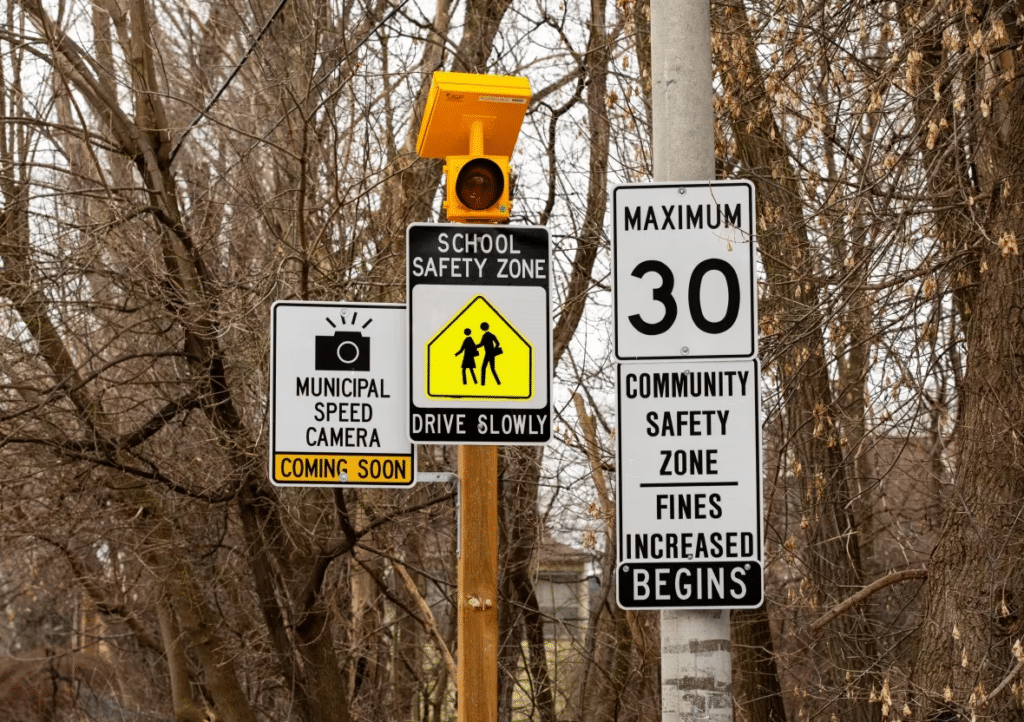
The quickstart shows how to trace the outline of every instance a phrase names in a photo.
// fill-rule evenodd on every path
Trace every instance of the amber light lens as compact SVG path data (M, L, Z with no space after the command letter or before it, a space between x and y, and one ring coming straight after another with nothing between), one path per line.
M501 197L504 190L504 177L498 164L491 160L483 158L476 158L465 164L460 170L456 180L455 189L456 194L461 203L472 210L479 211L487 209L496 203Z

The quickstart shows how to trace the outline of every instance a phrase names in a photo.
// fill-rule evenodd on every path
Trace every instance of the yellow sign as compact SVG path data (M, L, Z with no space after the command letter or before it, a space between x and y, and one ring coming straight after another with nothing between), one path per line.
M285 453L276 453L274 457L275 479L282 483L313 485L317 483L330 483L337 484L346 482L364 484L378 483L389 484L413 483L415 471L415 462L411 455L384 455Z
M430 398L529 400L534 394L533 371L533 346L483 296L477 295L426 344L426 395Z

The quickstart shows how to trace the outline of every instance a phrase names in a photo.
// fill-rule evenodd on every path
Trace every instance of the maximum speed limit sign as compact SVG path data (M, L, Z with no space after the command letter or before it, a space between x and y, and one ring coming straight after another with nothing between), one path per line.
M750 181L733 180L678 183L659 183L617 186L613 192L613 231L612 244L615 354L619 360L750 358L757 356L757 326L755 260L755 191Z

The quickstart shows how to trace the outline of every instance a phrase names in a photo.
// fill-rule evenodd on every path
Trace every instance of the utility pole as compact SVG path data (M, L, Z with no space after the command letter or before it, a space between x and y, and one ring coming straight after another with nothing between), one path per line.
M653 140L654 181L713 180L715 173L713 98L710 33L710 5L708 0L651 0ZM714 722L730 722L732 718L732 695L723 700L722 688L731 690L731 649L728 610L666 610L661 613L662 722L682 722L697 718L684 713L683 699L704 699L706 706L698 718Z

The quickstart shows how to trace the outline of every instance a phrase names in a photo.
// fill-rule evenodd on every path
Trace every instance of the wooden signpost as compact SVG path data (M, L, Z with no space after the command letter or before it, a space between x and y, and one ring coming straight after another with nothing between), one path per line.
M458 443L459 508L458 613L458 718L460 722L496 722L498 710L498 585L497 444L543 444L551 438L550 242L545 228L506 225L511 210L509 161L531 94L526 78L438 72L434 76L416 146L419 156L445 158L447 178L445 208L449 220L459 224L413 224L408 231L407 262L410 389L410 438L417 443Z

